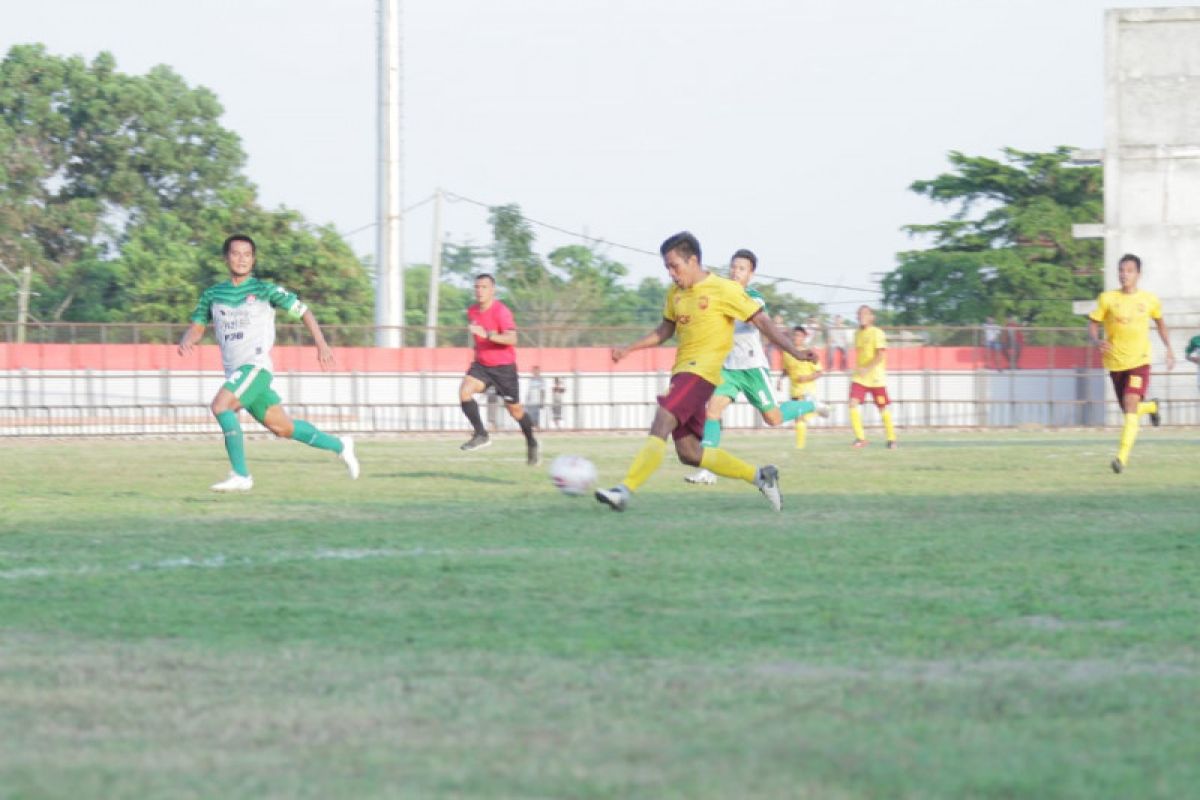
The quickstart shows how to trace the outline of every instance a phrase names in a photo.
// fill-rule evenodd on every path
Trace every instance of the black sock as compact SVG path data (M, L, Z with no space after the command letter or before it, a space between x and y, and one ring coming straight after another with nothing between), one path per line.
M528 413L525 413L517 422L528 444L533 445L535 441L532 422Z
M473 399L467 401L461 402L461 407L465 415L471 424L476 435L487 436L487 432L483 425L480 415L478 403Z

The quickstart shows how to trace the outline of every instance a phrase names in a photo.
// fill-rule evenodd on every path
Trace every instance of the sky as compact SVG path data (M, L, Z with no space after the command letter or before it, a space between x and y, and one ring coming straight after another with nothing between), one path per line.
M1104 3L1099 0L861 0L855 4L793 0L402 0L404 198L412 206L441 189L486 204L518 203L529 218L608 242L605 253L629 267L632 279L665 276L656 248L667 235L686 228L699 236L707 263L722 264L741 246L758 253L760 273L801 282L782 287L843 313L876 298L879 278L895 266L895 252L922 247L902 226L942 219L952 212L908 191L909 184L944 172L950 150L998 158L1005 146L1037 151L1067 145L1098 149L1104 142ZM225 108L222 124L239 134L247 156L246 171L267 207L285 205L343 232L359 255L375 255L377 90L376 0L48 0L26 3L0 4L0 48L38 41L59 56L111 52L123 72L142 74L158 63L215 92ZM444 205L443 228L451 241L490 242L486 208L460 200ZM432 202L405 216L406 260L427 264L433 249ZM580 239L536 226L540 253ZM1125 2L1119 7L1155 7L1162 2Z

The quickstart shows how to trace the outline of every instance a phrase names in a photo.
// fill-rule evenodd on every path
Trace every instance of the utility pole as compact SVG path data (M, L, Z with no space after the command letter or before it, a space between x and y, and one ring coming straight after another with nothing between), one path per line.
M26 340L26 328L32 276L32 268L28 261L22 269L18 285L18 297L16 343L23 344Z
M404 316L402 152L401 123L402 114L401 91L402 79L401 0L378 0L378 158L377 203L378 230L375 323L377 327L376 345L387 347L402 347Z
M429 291L426 321L426 331L425 344L427 348L437 347L437 331L439 304L439 287L442 256L442 213L443 191L439 187L435 192L434 201L433 224L433 235Z

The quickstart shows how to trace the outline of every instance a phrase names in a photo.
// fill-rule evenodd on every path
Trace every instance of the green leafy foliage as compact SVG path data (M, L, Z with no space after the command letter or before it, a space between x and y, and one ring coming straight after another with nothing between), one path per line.
M1070 326L1077 323L1070 302L1090 297L1102 289L1103 244L1096 240L1075 240L1071 225L1102 220L1102 173L1098 167L1074 167L1067 164L1071 148L1060 147L1049 153L1032 153L1006 148L1003 161L953 152L948 156L954 170L930 180L915 181L910 189L937 202L957 206L951 218L934 224L906 226L910 234L932 239L931 248L898 253L899 266L884 278L885 303L895 312L894 321L905 324L978 324L989 316L1043 326Z
M34 270L30 310L33 320L103 322L136 321L180 321L190 309L203 285L225 277L219 245L232 231L247 233L259 241L259 273L292 285L323 318L336 322L370 323L372 311L371 287L359 260L332 228L310 226L298 212L284 208L268 212L258 204L255 188L241 173L245 158L237 135L220 125L221 106L213 92L191 87L167 66L157 66L141 77L119 73L112 55L103 52L91 61L53 56L40 45L14 46L0 64L0 263L12 272L27 265ZM16 285L0 281L0 315L9 317L15 304Z

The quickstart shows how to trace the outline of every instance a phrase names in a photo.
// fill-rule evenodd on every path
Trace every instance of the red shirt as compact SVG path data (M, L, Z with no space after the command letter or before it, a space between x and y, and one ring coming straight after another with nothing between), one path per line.
M471 305L466 312L470 323L477 324L492 334L515 330L515 322L511 311L502 301L494 300L486 311L481 310L478 304ZM489 341L484 337L475 336L475 360L481 365L491 367L516 363L516 348L512 345L504 345Z

